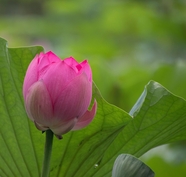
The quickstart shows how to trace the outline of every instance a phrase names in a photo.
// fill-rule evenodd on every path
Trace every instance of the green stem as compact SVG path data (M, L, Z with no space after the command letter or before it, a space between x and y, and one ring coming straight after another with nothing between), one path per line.
M51 130L47 130L46 133L45 149L44 154L43 166L42 171L42 177L47 177L49 176L50 168L50 161L52 149L53 139L53 132Z

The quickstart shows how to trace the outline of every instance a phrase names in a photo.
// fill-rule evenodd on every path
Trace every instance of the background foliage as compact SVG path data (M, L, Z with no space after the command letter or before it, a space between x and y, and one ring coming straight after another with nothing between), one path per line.
M10 0L4 1L1 0L0 11L1 15L0 36L7 39L10 47L14 47L28 45L41 45L45 47L45 50L52 50L60 56L65 57L72 56L80 60L87 58L91 64L95 82L98 86L104 98L108 101L122 108L128 112L143 90L147 82L152 79L157 81L176 94L186 98L186 81L185 77L186 73L186 49L185 51L186 43L186 5L184 0L164 0L152 1L141 0L140 2L136 0L109 0L105 1L93 0L89 1L83 0L66 0L62 1L54 0L43 0L39 3L35 1ZM159 149L145 157L145 160L156 173L157 177L166 176L175 176L178 170L181 177L186 175L185 154L186 148L185 141L168 147ZM166 154L165 152L171 152Z

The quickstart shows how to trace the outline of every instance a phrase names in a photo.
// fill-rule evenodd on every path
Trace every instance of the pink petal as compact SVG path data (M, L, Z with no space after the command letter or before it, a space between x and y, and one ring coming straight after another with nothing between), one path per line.
M92 122L93 119L96 113L97 107L97 103L95 99L94 104L90 112L88 109L83 116L79 118L77 123L75 125L72 130L77 130L81 129L85 127Z
M62 124L58 124L57 126L50 127L50 128L55 135L57 135L58 138L61 139L60 137L62 137L60 136L68 132L73 128L77 121L77 118L75 118L67 122L63 122Z
M87 110L91 100L92 94L92 86L90 82L89 82L85 73L81 73L83 74L79 75L72 80L61 93L55 103L54 108L54 112L55 116L64 121L67 121L74 118L75 117L81 117L85 112Z
M56 63L61 61L59 57L52 52L50 51L45 54L41 53L39 57L40 57L39 60L39 70L41 70L46 67L53 63Z
M37 81L38 81L39 73L39 71L41 76L44 71L44 69L52 63L56 62L60 62L61 60L55 54L50 51L46 53L46 54L41 52L40 54L35 56L35 57L31 62L28 67L24 80L23 89L23 95L25 100L26 98L26 94L28 90L31 86L31 85Z
M34 59L32 60L27 69L27 71L24 79L23 88L23 92L24 100L26 99L26 95L28 91L28 90L32 84L36 82L38 78L38 65L39 55L36 55Z
M50 51L45 54L48 58L49 62L52 63L61 61L61 59L55 54L51 51Z
M49 127L45 126L42 125L34 121L35 125L38 130L45 131L49 129Z
M53 118L53 109L51 101L50 96L43 82L42 81L38 81L30 87L28 94L27 94L25 106L26 106L27 113L30 119L35 122L44 126L49 126L51 121L52 121L51 118Z
M80 64L72 57L68 57L70 58L67 58L63 60L69 67L73 68L73 70L77 73L78 73L78 69L75 67Z
M71 81L72 80L76 77L76 74L74 70L63 62L64 61L60 61L60 62L52 64L47 70L45 74L40 76L39 80L40 79L41 81L42 79L45 84L49 93L53 104L55 103L61 93Z
M64 61L64 62L74 69L76 72L76 73L80 72L79 73L85 72L86 73L88 77L90 82L92 82L92 72L87 60L85 60L79 64L73 57L69 57L71 58L66 58Z
M92 82L92 73L90 65L89 65L87 60L84 60L84 61L80 63L80 64L82 68L82 70L81 68L82 72L85 72L88 77L89 81Z

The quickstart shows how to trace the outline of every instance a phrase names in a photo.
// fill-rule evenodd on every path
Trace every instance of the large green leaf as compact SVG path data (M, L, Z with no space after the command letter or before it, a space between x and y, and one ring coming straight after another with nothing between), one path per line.
M136 155L134 156L139 157L146 152L152 148L164 144L174 142L186 139L186 101L181 98L174 95L167 90L162 86L156 82L153 81L149 82L144 91L137 102L132 109L130 113L133 117L132 121L130 121L127 125L118 135L111 145L107 150L98 171L94 174L98 176L104 176L112 166L112 164L108 162L113 162L116 157L117 153L126 153Z
M148 166L138 159L133 156L129 154L122 154L118 156L114 163L114 166L112 172L112 177L154 177L154 173Z
M114 161L119 154L124 153L129 153L138 157L150 149L161 144L177 141L185 139L186 129L186 102L182 99L173 95L159 84L155 82L151 82L146 86L145 93L141 97L139 102L135 105L131 112L133 119L124 111L106 102L101 96L96 86L93 84L93 100L96 99L98 103L98 108L96 116L91 124L82 130L71 132L63 136L63 140L54 139L51 163L51 177L86 177L97 176L95 177L111 176L111 172ZM22 94L22 85L24 76L29 63L36 54L43 50L41 47L11 48L6 48L6 40L0 39L0 117L0 176L5 177L10 176L29 177L36 177L41 175L41 169L43 156L45 135L36 129L33 123L28 119L24 109Z

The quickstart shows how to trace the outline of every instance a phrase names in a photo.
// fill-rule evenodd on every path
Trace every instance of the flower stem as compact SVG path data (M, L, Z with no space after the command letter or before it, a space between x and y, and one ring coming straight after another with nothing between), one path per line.
M44 157L43 164L42 173L42 177L47 177L49 176L50 168L50 161L52 149L53 139L53 133L50 129L46 131L46 137L45 146Z

